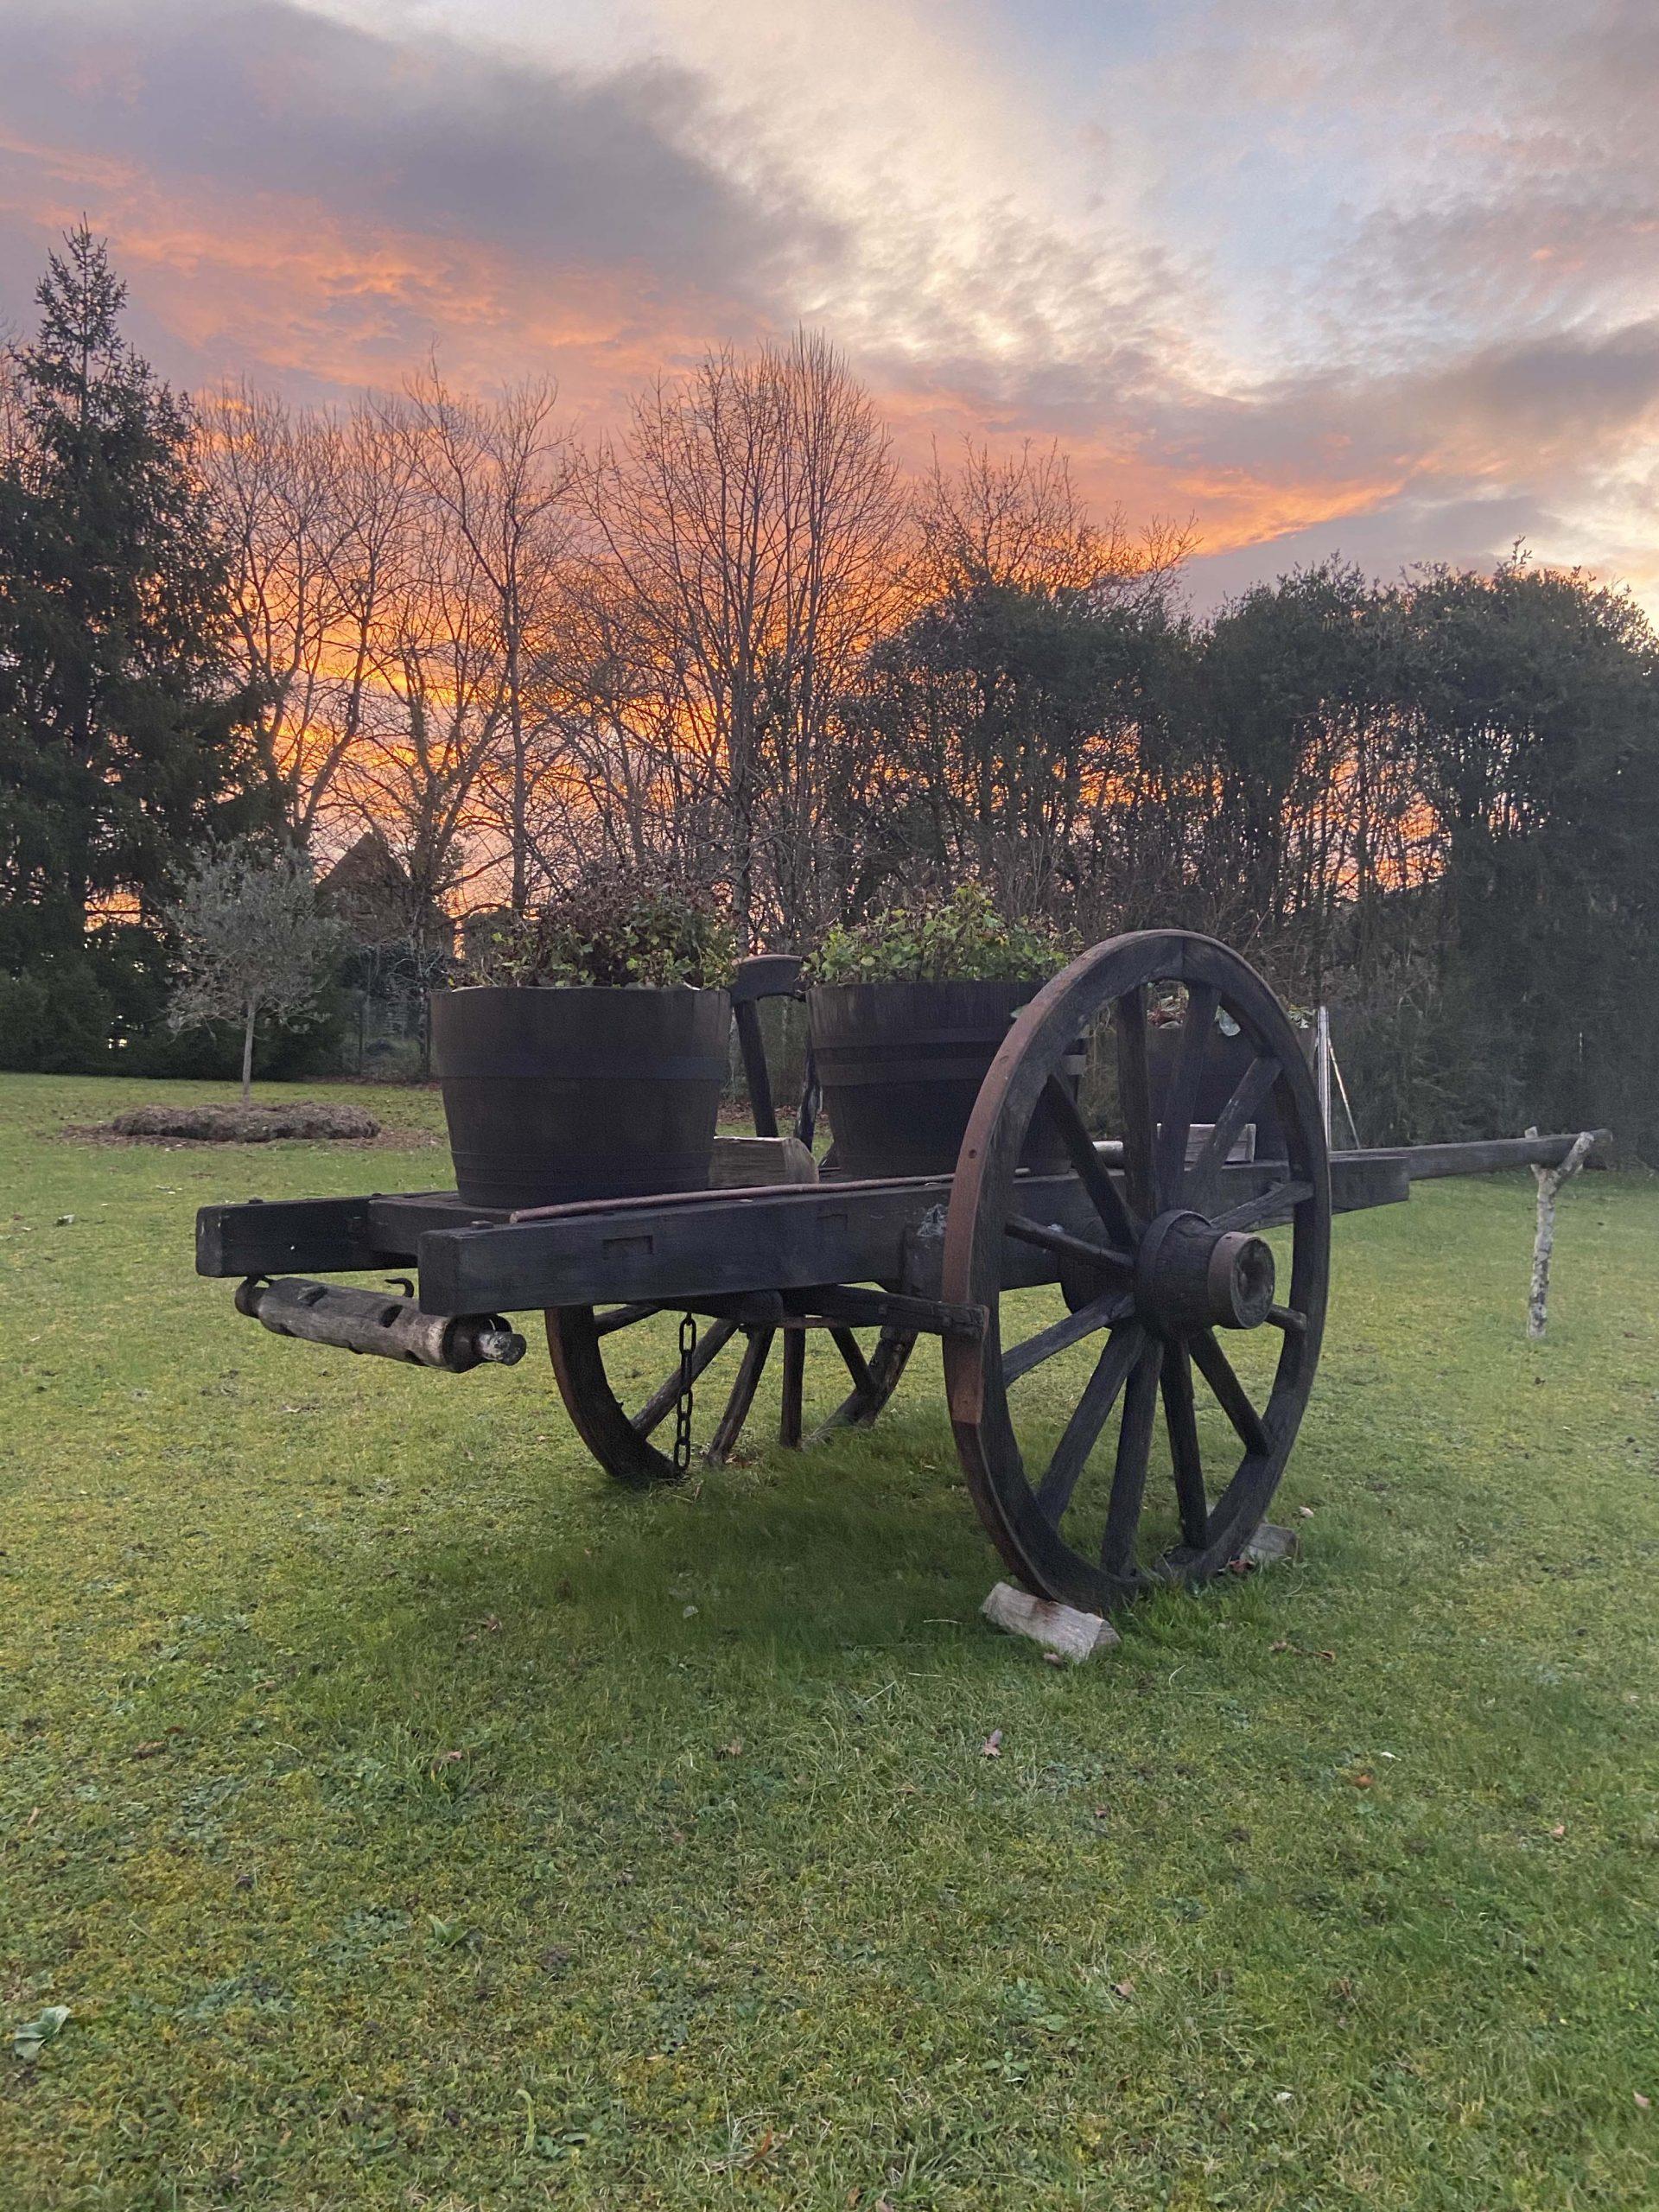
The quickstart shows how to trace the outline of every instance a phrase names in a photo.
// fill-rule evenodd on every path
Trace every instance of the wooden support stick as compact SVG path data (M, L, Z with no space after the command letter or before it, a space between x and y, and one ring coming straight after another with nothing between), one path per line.
M1549 1274L1554 1236L1555 1202L1560 1187L1580 1170L1596 1139L1597 1132L1581 1131L1564 1159L1556 1167L1532 1166L1537 1187L1536 1221L1531 1272L1528 1326L1529 1338L1535 1342L1542 1339L1546 1332ZM1528 1136L1536 1135L1536 1129L1528 1129Z

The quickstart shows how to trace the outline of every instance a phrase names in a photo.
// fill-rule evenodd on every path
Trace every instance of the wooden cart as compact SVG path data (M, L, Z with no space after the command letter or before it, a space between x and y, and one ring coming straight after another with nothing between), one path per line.
M953 1177L775 1182L491 1216L446 1192L208 1206L198 1217L198 1272L240 1279L238 1307L276 1332L458 1371L521 1357L524 1342L503 1316L541 1311L557 1385L576 1430L607 1472L634 1486L680 1478L691 1463L698 1409L719 1406L701 1455L717 1465L738 1446L774 1347L781 1362L781 1442L792 1446L876 1420L922 1334L941 1340L950 1415L970 1497L1007 1568L1034 1593L1104 1611L1156 1581L1198 1582L1238 1559L1262 1522L1292 1452L1317 1370L1325 1313L1332 1215L1405 1199L1412 1178L1559 1162L1572 1140L1552 1136L1328 1155L1313 1085L1297 1037L1269 987L1239 956L1209 938L1164 930L1110 939L1075 960L1019 1014L981 1089ZM759 1138L735 1142L805 1174L810 1156L777 1131L753 1001L796 986L795 963L747 963L735 998ZM630 1396L619 1377L630 1334L664 1313L681 1316L677 1351L660 1382ZM1211 1122L1195 1121L1206 1057L1217 1033L1249 1041L1244 1070ZM804 1437L805 1370L810 1345L846 1370L833 1411ZM1031 1173L1019 1161L1039 1102L1064 1134L1066 1172ZM1103 1138L1077 1088L1080 1039L1108 1111ZM1154 1021L1176 1033L1156 1098L1147 1050ZM1160 1403L1173 1505L1151 1480ZM314 1278L354 1273L410 1277L388 1289L346 1287ZM1277 1157L1254 1157L1251 1133L1271 1119ZM1237 1346L1265 1331L1273 1356L1243 1362ZM1052 1318L1025 1318L1045 1287Z

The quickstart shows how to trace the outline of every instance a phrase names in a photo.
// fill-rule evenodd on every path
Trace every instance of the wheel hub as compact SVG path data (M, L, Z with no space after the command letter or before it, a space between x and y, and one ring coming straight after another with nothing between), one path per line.
M1181 1335L1208 1328L1249 1329L1262 1325L1274 1304L1275 1272L1273 1251L1262 1237L1245 1231L1217 1231L1201 1214L1175 1208L1156 1217L1147 1228L1137 1256L1133 1291L1137 1311L1147 1325L1163 1335Z

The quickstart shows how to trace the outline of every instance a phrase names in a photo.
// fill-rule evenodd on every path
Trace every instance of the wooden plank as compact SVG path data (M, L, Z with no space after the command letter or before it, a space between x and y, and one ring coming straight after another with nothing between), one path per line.
M1491 1173L1524 1166L1555 1166L1560 1165L1576 1141L1577 1133L1483 1140L1404 1147L1376 1148L1354 1155L1332 1155L1332 1168L1344 1157L1402 1161L1411 1179L1430 1179ZM1595 1132L1598 1142L1609 1138L1610 1131Z
M817 1163L809 1148L793 1135L734 1136L716 1138L710 1161L709 1189L744 1189L785 1184L814 1183L819 1176Z
M1410 1196L1410 1176L1402 1162L1390 1155L1334 1154L1330 1158L1332 1211L1338 1214L1407 1201Z
M412 1238L383 1246L372 1220L376 1198L360 1197L207 1205L199 1209L196 1227L196 1270L200 1275L219 1278L287 1274L313 1274L366 1270L414 1256Z
M206 1275L366 1271L419 1260L423 1310L446 1313L523 1311L550 1305L612 1304L766 1290L810 1289L828 1282L898 1284L904 1274L906 1238L950 1199L950 1177L700 1192L548 1209L512 1220L442 1192L206 1207L198 1217L197 1269ZM1338 1212L1397 1201L1408 1195L1408 1169L1401 1155L1353 1154L1332 1160L1333 1202ZM1074 1176L1022 1178L1020 1210L1024 1217L1093 1242L1101 1235L1096 1213ZM1217 1171L1218 1204L1234 1205L1283 1179L1283 1166L1258 1161ZM1052 1257L1026 1246L1008 1252L1009 1284L1052 1280Z
M419 1241L423 1310L444 1313L475 1312L481 1284L490 1281L506 1305L489 1311L647 1300L671 1304L677 1296L812 1288L828 1283L898 1281L902 1271L905 1233L949 1192L949 1179L913 1179L860 1185L783 1185L772 1190L690 1194L603 1206L552 1209L500 1227L429 1230Z

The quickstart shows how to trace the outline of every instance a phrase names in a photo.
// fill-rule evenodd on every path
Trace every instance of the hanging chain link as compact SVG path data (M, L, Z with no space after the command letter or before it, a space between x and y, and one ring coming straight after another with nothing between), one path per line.
M677 1407L672 1460L677 1474L684 1475L689 1470L692 1451L693 1382L693 1359L697 1342L697 1324L695 1317L688 1312L682 1318L679 1329L680 1386Z

